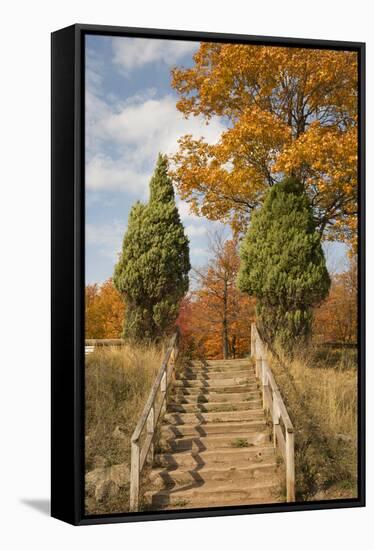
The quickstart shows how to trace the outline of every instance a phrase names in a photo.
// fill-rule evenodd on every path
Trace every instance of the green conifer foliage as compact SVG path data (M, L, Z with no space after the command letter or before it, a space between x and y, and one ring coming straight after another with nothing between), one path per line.
M128 228L123 240L122 252L114 271L113 281L117 289L123 296L126 303L126 311L124 329L124 337L133 340L157 340L164 337L172 328L177 317L181 299L187 292L189 283L188 274L190 267L188 238L185 234L176 205L172 182L167 173L167 159L160 154L150 184L150 201L145 205L138 202L133 206L129 217Z
M271 345L280 344L286 353L291 353L295 345L310 336L312 316L312 308L325 298L329 292L330 282L319 234L315 230L311 206L308 198L303 191L302 185L296 179L288 178L270 189L261 209L254 213L248 230L242 242L240 251L241 265L238 277L238 287L244 292L256 297L258 325L263 338Z

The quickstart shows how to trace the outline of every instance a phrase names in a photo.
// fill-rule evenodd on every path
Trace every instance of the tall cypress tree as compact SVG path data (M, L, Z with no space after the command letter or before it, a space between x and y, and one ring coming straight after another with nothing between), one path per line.
M279 343L286 352L290 353L296 343L304 340L310 335L312 318L312 308L325 298L329 292L330 282L319 234L315 230L311 206L300 182L292 178L288 178L270 189L260 210L253 215L249 228L242 242L240 251L241 263L238 279L238 285L241 290L257 298L257 317L260 330L265 340L270 344Z
M188 238L185 234L175 202L175 197L172 183L167 173L167 158L160 154L150 184L150 199L146 205L137 202L133 207L129 217L128 228L123 240L122 252L114 271L113 281L117 289L123 296L126 303L126 311L123 337L135 340L158 340L168 333L177 318L180 302L188 289L188 273L190 269Z

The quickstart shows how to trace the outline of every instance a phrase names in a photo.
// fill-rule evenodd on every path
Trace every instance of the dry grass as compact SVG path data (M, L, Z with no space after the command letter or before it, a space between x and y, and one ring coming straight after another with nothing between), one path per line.
M272 367L282 394L289 410L295 427L295 448L297 500L348 498L356 495L357 442L357 361L352 350L326 352L312 347L298 354L298 358L291 362L273 362ZM130 465L130 438L146 401L153 381L161 363L162 351L154 346L134 347L126 346L120 349L110 348L99 349L86 357L86 435L85 454L86 472L105 462L107 466L124 463ZM86 510L89 514L126 512L128 508L129 487L120 490L118 495L98 504L93 497L86 497ZM120 439L113 434L118 426L120 430ZM243 441L237 441L234 446L245 446Z
M108 466L115 464L125 463L130 464L130 438L142 411L150 390L153 381L161 363L162 354L160 350L154 346L133 347L129 345L120 348L108 348L98 349L86 357L85 374L85 426L86 430L85 453L85 461L86 473L104 462ZM125 512L128 508L128 488L120 492L118 496L104 503L97 504L93 498L86 498L86 505L87 513ZM117 436L113 433L117 428Z
M348 498L356 497L357 488L357 359L353 350L340 350L340 354L335 351L333 361L328 352L322 353L320 349L310 346L291 362L284 360L278 362L273 359L272 368L295 427L295 451L297 500Z

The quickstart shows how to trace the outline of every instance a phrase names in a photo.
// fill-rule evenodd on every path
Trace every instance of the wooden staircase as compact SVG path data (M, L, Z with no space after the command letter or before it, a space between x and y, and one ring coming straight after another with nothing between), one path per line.
M153 510L216 507L281 502L286 500L282 486L285 477L283 461L277 453L271 439L272 429L268 423L263 407L262 396L253 363L248 359L233 360L195 361L185 366L177 373L172 392L167 401L167 409L160 426L161 433L158 453L156 453L143 499L147 507Z

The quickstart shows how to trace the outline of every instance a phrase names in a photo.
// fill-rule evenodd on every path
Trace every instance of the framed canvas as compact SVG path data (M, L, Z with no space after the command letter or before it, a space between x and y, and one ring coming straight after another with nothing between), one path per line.
M365 273L364 269L365 201L365 45L361 43L86 25L75 25L52 33L52 516L74 525L365 506Z

